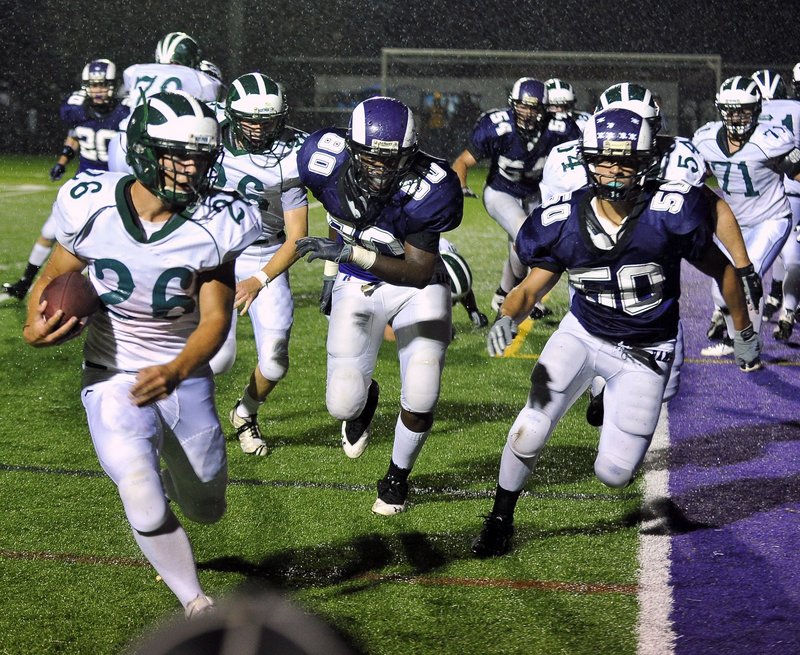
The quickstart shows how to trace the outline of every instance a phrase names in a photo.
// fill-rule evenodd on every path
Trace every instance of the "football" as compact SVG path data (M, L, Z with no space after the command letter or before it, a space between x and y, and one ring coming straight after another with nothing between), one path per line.
M53 279L44 289L39 302L46 300L47 304L44 314L48 320L60 309L64 311L64 321L76 315L79 319L87 319L100 309L102 303L89 279L85 276L78 272L67 272Z

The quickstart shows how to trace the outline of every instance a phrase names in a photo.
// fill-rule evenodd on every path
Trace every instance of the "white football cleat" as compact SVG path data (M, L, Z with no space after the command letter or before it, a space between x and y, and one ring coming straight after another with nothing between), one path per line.
M237 400L237 403L231 411L229 415L229 420L235 429L241 448L244 453L259 456L266 456L269 451L268 447L261 434L257 419L257 415L252 415L246 418L240 417L236 410L239 404Z
M377 407L379 396L379 384L373 379L369 386L367 401L364 408L359 416L349 421L343 421L341 429L341 445L346 455L352 459L359 458L366 448L371 434L371 424Z
M734 353L734 349L732 340L728 338L725 338L717 343L702 349L701 348L700 355L707 357L724 357L732 355Z
M196 619L204 614L211 612L215 609L215 603L211 598L203 594L200 594L193 600L188 603L185 607L185 618L190 621Z
M368 426L362 433L355 443L351 443L347 437L347 421L343 421L341 428L341 444L345 453L349 458L354 459L360 457L367 447L371 433L371 426Z

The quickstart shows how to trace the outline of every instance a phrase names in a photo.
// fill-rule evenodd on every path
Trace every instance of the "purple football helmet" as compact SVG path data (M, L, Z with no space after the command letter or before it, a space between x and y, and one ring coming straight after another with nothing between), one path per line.
M508 98L509 105L517 129L525 139L529 140L538 137L542 127L548 103L548 93L544 82L531 78L519 78L514 84Z
M353 160L355 180L361 191L370 197L387 198L396 191L401 177L409 170L414 155L418 150L414 118L410 109L403 103L393 98L383 97L372 97L357 105L352 114L347 134L347 146Z
M611 201L634 201L639 195L648 175L656 161L654 138L650 123L638 114L627 109L615 108L595 113L587 122L579 146L579 151L588 176L589 184L599 198Z
M99 108L108 107L114 104L117 85L116 72L116 65L108 59L98 59L87 63L83 68L81 77L82 88L86 93L92 104Z

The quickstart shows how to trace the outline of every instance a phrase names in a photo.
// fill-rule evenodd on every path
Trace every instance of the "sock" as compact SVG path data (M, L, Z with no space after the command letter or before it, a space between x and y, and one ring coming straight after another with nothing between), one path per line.
M387 476L391 476L402 481L406 481L411 471L411 469L402 468L396 465L393 459L390 463L387 473Z
M516 491L510 491L503 488L498 484L496 488L494 503L492 510L492 514L513 518L514 511L522 490Z
M31 284L41 267L30 263L28 263L21 279Z
M28 260L30 266L34 266L36 272L45 263L49 256L51 251L51 247L47 247L37 243L33 247ZM35 272L33 274L35 277Z
M133 529L134 537L142 552L161 577L164 582L184 606L203 593L198 578L191 546L185 531L172 512L166 523L158 532L142 534Z
M399 467L410 470L413 466L430 432L430 430L421 433L413 432L404 425L399 414L395 429L395 434L392 455L392 461L397 463Z
M783 296L783 280L778 280L772 279L770 291L768 295L772 296L780 300Z
M249 395L248 388L250 387L246 387L243 391L242 396L236 408L237 415L242 418L248 418L249 416L256 415L260 407L263 403L256 400Z

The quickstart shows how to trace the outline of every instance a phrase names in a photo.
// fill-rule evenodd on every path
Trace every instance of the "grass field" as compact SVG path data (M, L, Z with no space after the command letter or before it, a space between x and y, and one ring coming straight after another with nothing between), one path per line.
M524 402L533 361L556 322L537 322L514 357L492 360L486 356L483 331L473 329L463 308L453 308L457 337L449 349L437 421L412 475L411 509L389 519L371 514L376 480L386 472L400 393L394 344L384 344L375 374L382 388L373 441L361 459L349 461L339 447L339 425L328 416L324 403L326 322L317 309L321 264L298 262L291 274L297 304L289 373L270 398L260 422L273 450L268 458L246 457L233 439L228 442L231 483L228 515L213 527L187 523L206 592L219 598L243 588L272 588L326 620L366 654L433 653L439 655L629 653L636 652L638 510L641 500L637 486L619 492L605 488L592 476L597 432L584 422L584 401L575 406L557 429L517 509L515 550L494 562L472 559L468 548L490 506L500 454L508 428ZM117 654L163 617L180 613L177 601L143 558L130 534L114 485L102 474L92 448L79 398L80 342L49 350L31 350L20 337L25 308L17 301L0 303L0 636L0 654ZM17 279L58 188L48 181L49 158L4 157L0 165L0 281ZM506 247L504 236L477 200L466 200L464 224L449 236L472 266L478 303L487 315ZM233 370L218 379L218 406L228 432L227 414L256 362L250 321L240 320L238 360ZM559 285L549 303L559 316L566 307L565 290ZM312 209L312 234L323 234L323 213ZM476 171L471 187L482 188L481 171Z

